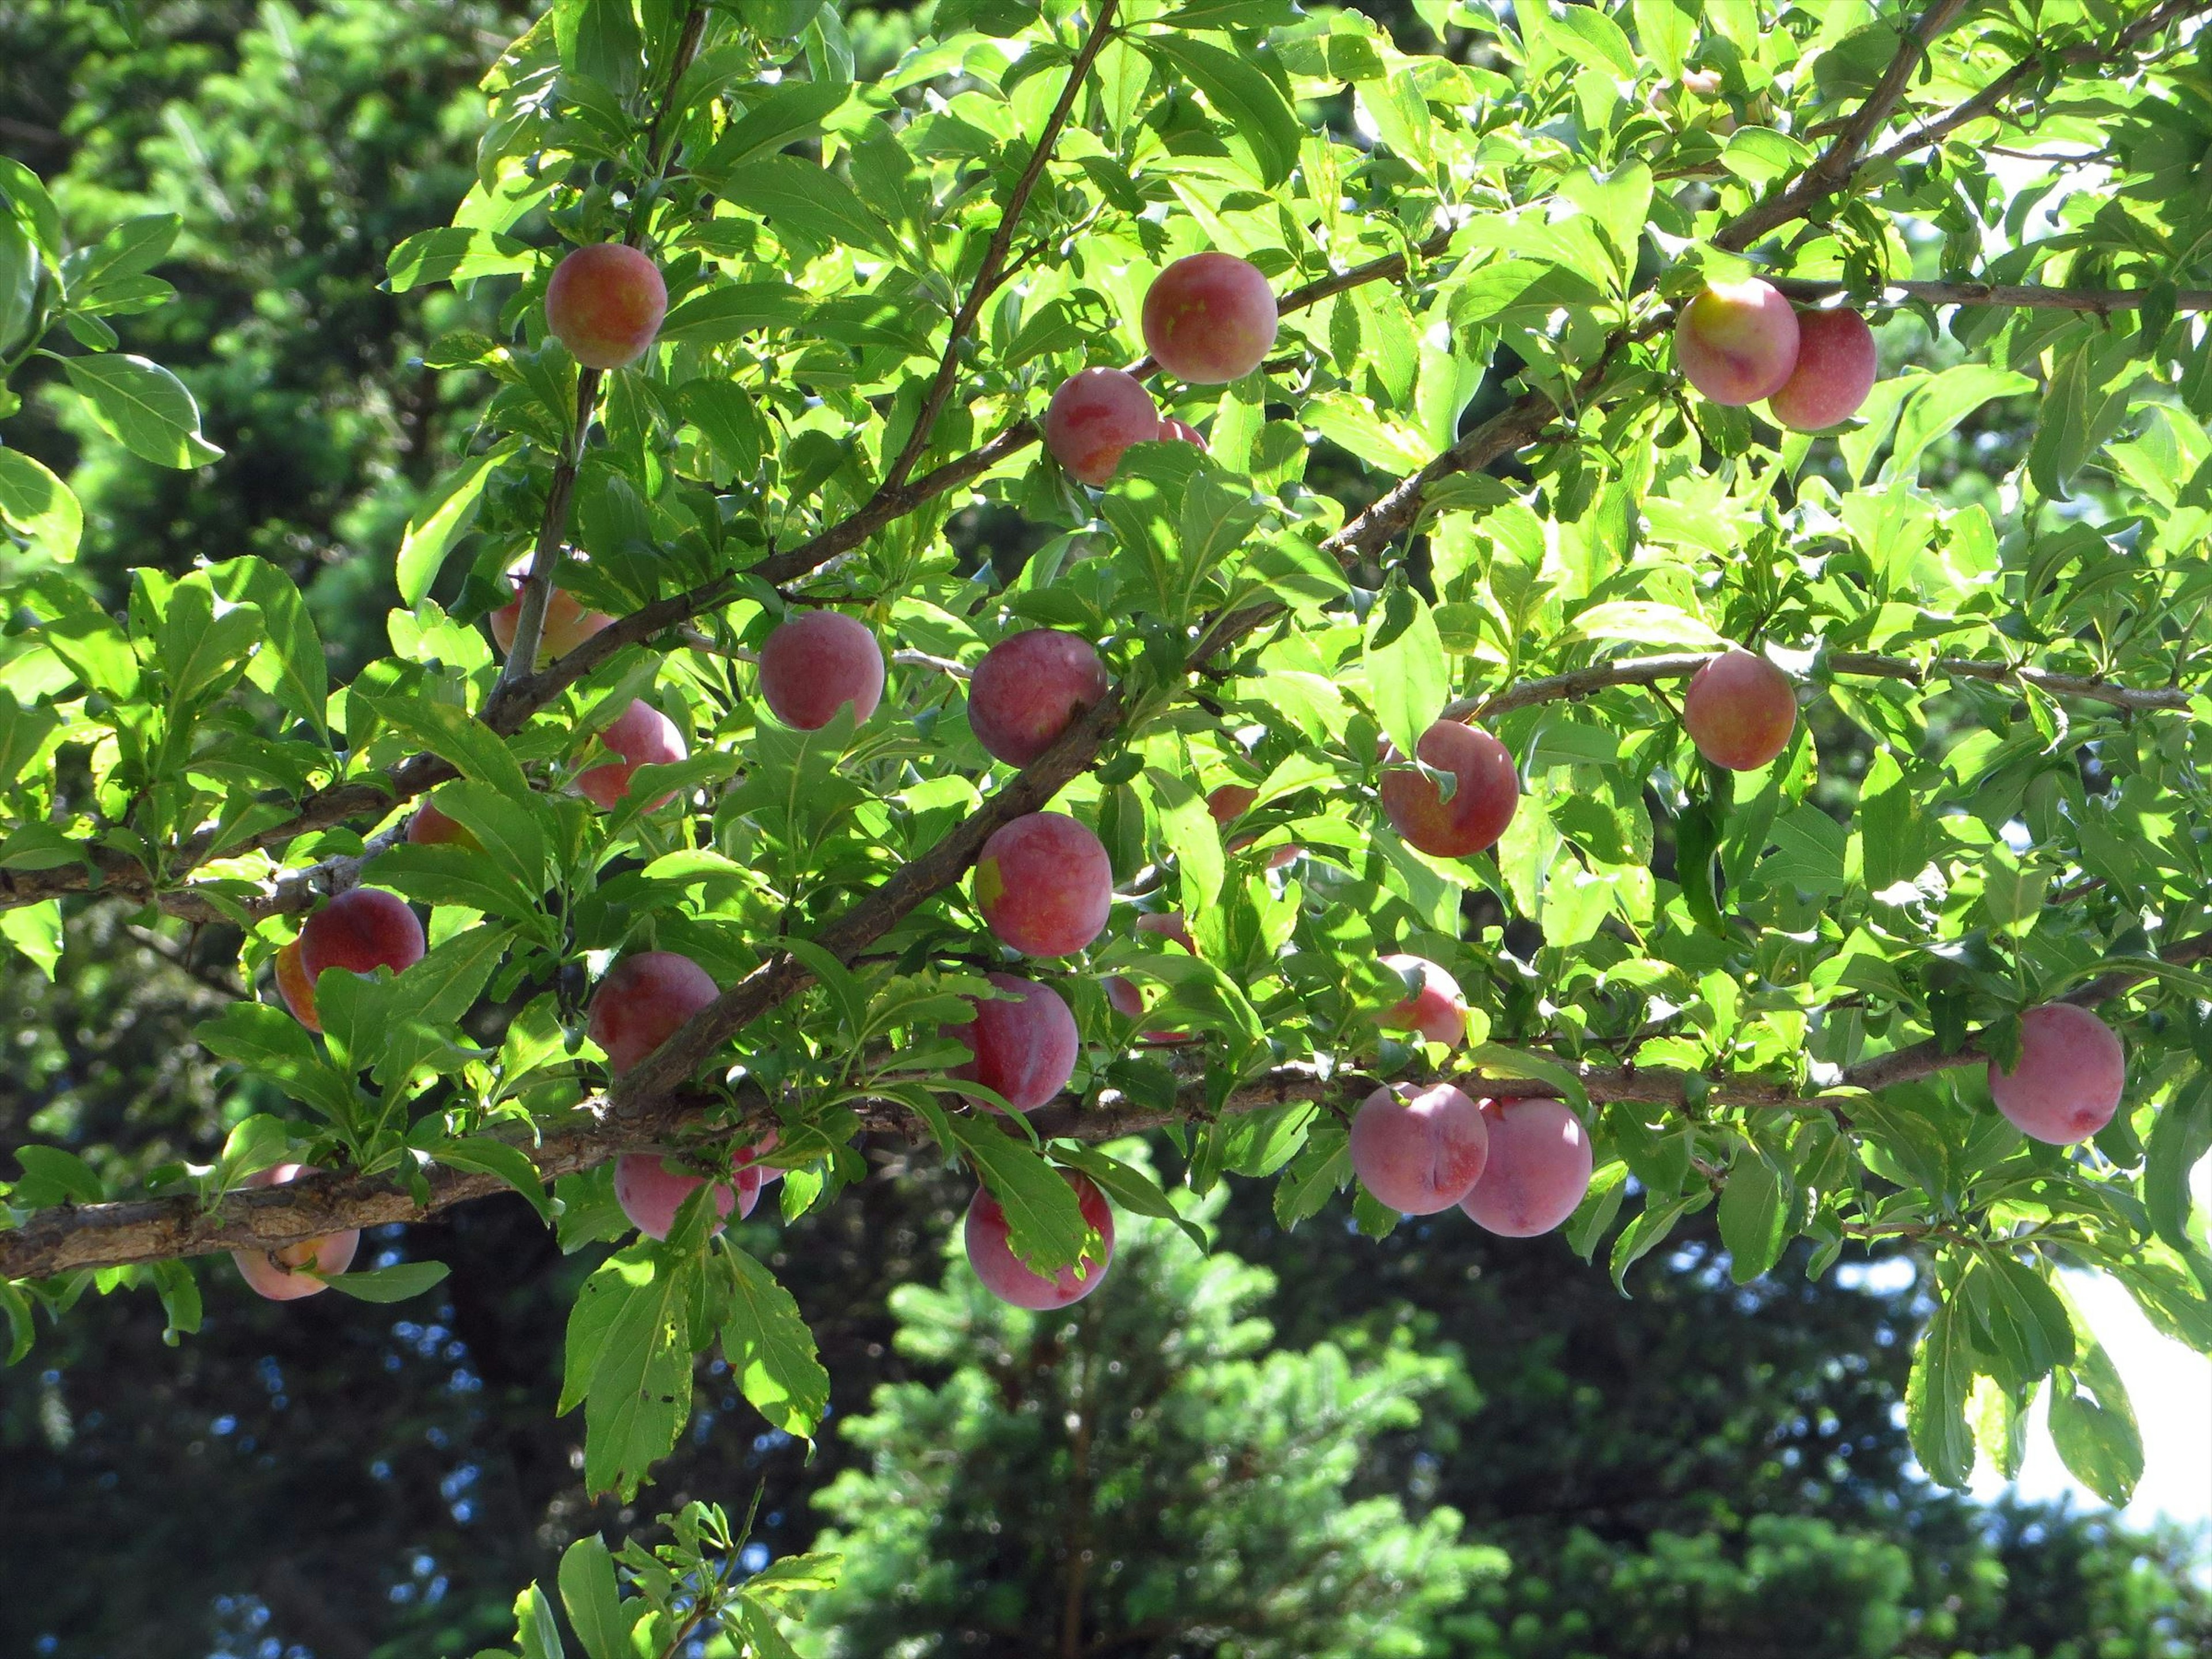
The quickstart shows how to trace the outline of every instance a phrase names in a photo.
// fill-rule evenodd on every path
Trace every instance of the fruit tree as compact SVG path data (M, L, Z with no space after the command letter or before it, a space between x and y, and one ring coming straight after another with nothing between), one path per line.
M803 1310L723 1226L769 1202L796 1228L893 1145L972 1171L967 1253L984 1287L1040 1313L1112 1293L1115 1212L1177 1219L1176 1188L1265 1180L1285 1227L1334 1212L1374 1237L1416 1212L1627 1268L1708 1206L1742 1281L1808 1237L1814 1273L1866 1240L1924 1250L1939 1291L1908 1401L1917 1455L1946 1485L2017 1463L2031 1410L2087 1485L2118 1501L2143 1463L2123 1382L2069 1299L2061 1268L2112 1274L2161 1330L2212 1352L2212 1255L2188 1183L2212 1141L2212 884L2207 882L2212 374L2198 30L2212 6L2175 0L1424 4L1444 52L1410 55L1356 11L1306 16L1289 0L942 0L895 69L860 79L844 18L823 0L558 0L486 77L491 117L467 197L389 252L392 290L451 283L497 301L497 331L447 334L424 361L492 390L399 547L389 652L336 686L301 592L275 565L215 548L187 574L139 569L118 614L70 568L83 517L66 483L20 449L0 447L0 521L19 555L0 657L0 933L50 966L71 906L125 898L155 933L228 929L258 990L197 1033L236 1078L230 1134L118 1192L63 1145L23 1146L0 1234L0 1291L18 1358L86 1292L158 1294L181 1337L210 1294L319 1295L399 1300L438 1281L434 1261L356 1260L359 1232L516 1188L570 1249L616 1244L572 1312L559 1411L583 1409L588 1484L633 1493L687 1421L696 1357L717 1351L769 1425L811 1436L827 1396ZM189 470L215 454L182 383L125 345L177 225L154 215L80 244L35 175L0 160L0 441L24 391L69 397L146 465ZM718 1614L759 1645L779 1607L732 1593ZM983 520L1024 527L1018 558L976 556ZM1148 1132L1169 1181L1102 1146Z

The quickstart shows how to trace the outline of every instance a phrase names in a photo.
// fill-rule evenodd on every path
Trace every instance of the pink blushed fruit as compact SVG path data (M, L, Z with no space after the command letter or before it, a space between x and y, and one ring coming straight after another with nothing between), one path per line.
M636 700L600 733L600 743L620 759L586 769L575 780L577 789L602 810L611 810L628 798L632 775L641 765L672 763L686 758L690 750L679 730L665 714L641 700ZM654 811L674 798L673 791L664 793L645 809Z
M704 1183L704 1177L678 1161L656 1153L628 1153L618 1158L613 1182L617 1200L627 1218L648 1238L665 1240L684 1200ZM732 1155L733 1173L730 1182L715 1182L711 1200L720 1218L712 1231L720 1234L733 1211L742 1218L752 1213L763 1185L760 1170L738 1166Z
M1435 1214L1460 1201L1482 1176L1487 1156L1487 1129L1478 1104L1455 1086L1437 1083L1418 1090L1407 1085L1378 1088L1366 1098L1353 1119L1349 1133L1350 1158L1356 1175L1376 1200L1403 1213Z
M1798 313L1799 344L1795 367L1788 380L1768 398L1769 411L1778 424L1802 432L1818 432L1841 423L1856 413L1871 391L1878 373L1877 345L1867 322L1856 310L1835 309Z
M1716 765L1736 771L1753 770L1770 763L1789 744L1798 715L1794 692L1787 676L1767 659L1737 647L1711 659L1692 677L1682 700L1682 724L1701 755Z
M1174 261L1152 283L1142 305L1141 326L1146 347L1163 368L1192 384L1213 385L1237 380L1257 369L1277 339L1279 306L1265 276L1247 260L1218 251L1206 251Z
M995 758L1018 769L1042 757L1085 708L1101 701L1109 690L1109 678L1094 646L1079 635L1050 629L1031 629L1012 635L990 647L975 668L969 684L968 710L970 726L983 748Z
M1056 989L997 971L988 977L1003 998L969 1000L975 1016L966 1025L945 1028L943 1034L967 1045L974 1059L950 1073L993 1089L1018 1111L1027 1112L1048 1103L1066 1085L1074 1070L1081 1045L1073 1013Z
M357 1228L324 1235L265 1251L250 1250L233 1251L234 1260L249 1287L267 1299L289 1302L317 1294L329 1287L320 1279L308 1274L333 1275L345 1272L356 1255L361 1237ZM289 1183L303 1174L316 1173L312 1165L286 1164L264 1169L247 1177L244 1184L250 1188Z
M2050 1145L2072 1145L2098 1133L2111 1121L2121 1101L2125 1087L2125 1055L2118 1036L2102 1021L2087 1010L2070 1003L2051 1003L2029 1009L2021 1018L2021 1047L2014 1068L2004 1072L1993 1058L1988 1067L1990 1091L2000 1112L2030 1138Z
M1093 367L1081 371L1066 380L1054 392L1041 422L1046 447L1061 467L1083 483L1102 488L1112 480L1125 451L1136 443L1160 439L1160 415L1148 391L1133 377L1120 370Z
M844 613L827 609L803 612L777 626L759 651L759 683L762 695L777 720L793 729L812 731L828 725L842 708L850 705L855 726L866 721L879 704L886 678L884 655L876 637L864 623Z
M1486 1102L1482 1109L1488 1132L1488 1159L1483 1173L1460 1205L1467 1215L1485 1230L1504 1237L1528 1237L1548 1232L1565 1223L1586 1194L1593 1172L1593 1153L1587 1130L1571 1109L1559 1100L1538 1098Z
M1024 955L1045 957L1072 954L1085 948L1103 930L1111 905L1112 879L1109 860L1095 834L1076 820L1058 813L1039 812L1019 817L997 830L985 842L975 869L972 891L987 925L1000 941Z
M1798 359L1800 330L1797 316L1788 300L1770 283L1754 278L1711 284L1682 306L1674 334L1678 367L1694 388L1711 401L1732 407L1752 404L1771 397L1788 381Z
M1378 787L1383 810L1394 830L1410 845L1435 858L1464 858L1495 844L1512 821L1520 794L1513 758L1502 743L1487 731L1442 719L1425 731L1417 745L1418 758L1427 766L1454 774L1458 782L1450 800L1444 800L1437 785L1413 767L1400 764L1386 768Z
M584 367L608 371L635 362L652 346L666 310L667 291L659 270L647 255L621 244L604 243L579 247L562 258L548 283L545 302L547 328Z
M592 994L587 1017L587 1036L606 1054L610 1073L618 1077L630 1070L719 996L719 988L706 970L687 957L672 952L653 951L637 953L624 958L606 974Z
M1085 1258L1082 1277L1073 1265L1048 1276L1034 1271L1012 1252L1008 1224L1002 1206L986 1188L978 1189L967 1212L963 1238L970 1265L985 1287L1003 1301L1028 1310L1047 1311L1066 1308L1091 1293L1102 1283L1111 1264L1115 1238L1113 1213L1103 1195L1087 1176L1065 1170L1060 1172L1075 1190L1082 1216L1100 1239L1101 1255Z
M396 894L376 888L356 887L335 896L308 918L300 934L300 969L308 987L313 987L326 969L341 969L368 975L381 966L398 974L425 955L426 941L422 924L408 904Z
M1418 956L1401 953L1382 957L1381 965L1402 976L1417 976L1419 988L1377 1015L1376 1021L1384 1030L1416 1033L1425 1041L1457 1047L1466 1041L1468 1006L1455 980L1438 965Z

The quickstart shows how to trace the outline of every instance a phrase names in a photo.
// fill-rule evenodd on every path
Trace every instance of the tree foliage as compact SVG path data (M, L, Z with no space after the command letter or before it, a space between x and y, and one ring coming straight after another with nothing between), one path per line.
M156 1291L179 1334L198 1322L195 1255L272 1248L520 1188L574 1249L625 1233L605 1173L617 1152L777 1135L785 1219L831 1202L866 1170L855 1139L888 1131L969 1165L1006 1206L1015 1250L1048 1271L1082 1254L1089 1228L1051 1162L1085 1168L1127 1216L1173 1211L1159 1184L1094 1143L1164 1127L1191 1189L1267 1179L1284 1225L1319 1216L1350 1182L1341 1121L1377 1078L1449 1073L1475 1094L1564 1097L1595 1142L1598 1177L1568 1237L1615 1279L1709 1208L1738 1279L1759 1279L1800 1238L1815 1277L1854 1239L1924 1242L1936 1293L1905 1401L1915 1453L1941 1482L2013 1463L2032 1408L2084 1482L2117 1502L2143 1463L2123 1382L2064 1297L2062 1265L2112 1273L2163 1331L2212 1351L2212 1266L2186 1178L2212 1139L2200 842L2205 429L2192 6L2132 5L1455 6L1424 16L1447 49L1411 53L1356 12L1304 18L1285 3L939 4L891 68L864 76L846 19L823 5L562 0L500 57L466 193L383 253L388 293L460 295L423 367L489 390L399 536L388 650L336 685L313 596L261 552L203 544L191 568L140 565L113 611L81 567L79 497L25 447L0 447L0 517L19 552L0 666L0 932L51 972L70 912L121 900L154 939L227 926L258 978L324 897L368 879L431 912L430 954L395 977L325 979L319 1042L276 1006L241 1000L198 1028L239 1081L225 1138L119 1182L58 1144L23 1147L0 1249L16 1358L88 1290ZM696 1353L714 1348L776 1428L811 1435L828 1396L801 1307L694 1201L666 1241L629 1244L585 1280L569 1322L561 1408L583 1410L590 1485L633 1493L683 1429ZM185 385L134 345L184 225L160 210L80 236L30 168L0 162L0 367L143 464L182 471L216 460ZM998 959L963 883L991 831L1052 803L1097 830L1124 896L1114 928L1061 980L1085 1042L1068 1095L1024 1121L978 1112L940 1036ZM1275 284L1285 327L1264 370L1218 389L1152 382L1206 444L1139 443L1097 494L1039 454L1036 417L1070 372L1133 360L1145 287L1170 258L1209 246L1244 254ZM1844 431L1808 438L1688 393L1665 339L1681 301L1750 269L1881 311L1891 374ZM1496 856L1436 860L1398 838L1375 805L1381 743L1405 755L1438 715L1480 720L1512 753L1524 793ZM1984 1067L2018 1058L2022 1012L2057 998L2103 1007L2128 1046L2124 1109L2087 1147L2028 1142L1991 1108ZM997 770L968 730L959 682L990 642L1040 623L1096 640L1115 685L1036 762ZM860 614L892 655L891 695L871 720L794 733L763 714L750 661L785 615L829 604ZM634 369L583 371L544 330L544 283L564 245L623 240L651 251L671 293L659 345ZM1735 775L1697 757L1672 693L1729 641L1758 647L1802 686L1810 715L1772 764ZM726 989L611 1091L583 1035L584 980L643 945L690 956ZM674 720L691 752L608 813L567 790L636 698ZM1376 1037L1396 950L1443 963L1473 1005L1464 1054ZM540 668L535 637L552 588L622 619ZM1098 988L1105 970L1159 988L1148 1014L1202 1043L1147 1046ZM395 844L415 799L431 793L481 850ZM517 650L503 668L475 624L529 561ZM962 516L1000 512L1036 527L1021 557L978 558ZM1246 845L1228 845L1204 803L1224 783L1254 790ZM1133 909L1185 915L1194 955L1130 930ZM334 1283L374 1297L429 1282L398 1261ZM303 1160L328 1176L247 1194L246 1176ZM1348 1212L1378 1236L1396 1218L1358 1195Z

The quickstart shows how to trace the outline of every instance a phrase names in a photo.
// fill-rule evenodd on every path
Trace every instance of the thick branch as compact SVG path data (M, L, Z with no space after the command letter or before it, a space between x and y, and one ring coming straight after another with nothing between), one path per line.
M280 1187L233 1191L211 1214L190 1196L59 1207L36 1212L21 1229L0 1233L0 1278L21 1279L240 1249L270 1249L331 1231L420 1220L454 1205L506 1190L497 1178L435 1165L428 1170L428 1198L422 1203L391 1178L319 1175ZM627 1112L602 1099L590 1102L525 1150L545 1181L599 1166L624 1152L674 1146L716 1105L695 1091L649 1099L635 1096ZM1929 1040L1847 1067L1833 1085L1808 1094L1786 1080L1753 1076L1716 1079L1700 1091L1704 1104L1722 1109L1846 1109L1852 1097L1985 1060L1977 1041L1946 1054ZM1172 1111L1139 1104L1109 1089L1089 1103L1067 1096L1029 1116L1042 1139L1096 1142L1207 1117L1203 1076L1183 1082ZM1233 1091L1219 1114L1231 1116L1304 1100L1334 1100L1348 1108L1372 1079L1327 1075L1308 1064L1277 1066ZM1690 1075L1674 1069L1571 1066L1590 1100L1683 1107L1693 1084ZM931 1138L927 1126L896 1103L872 1102L855 1109L865 1128L921 1142ZM2081 987L2063 1000L2092 1007L2122 994L2154 975L2125 963ZM1489 1098L1556 1097L1564 1091L1548 1080L1468 1074ZM752 1139L778 1121L768 1102L756 1097L717 1128L718 1138ZM2212 933L2183 939L2159 954L2171 966L2212 959Z
M1883 284L1879 298L1922 301L1935 306L2062 310L2106 315L2138 309L2158 297L2148 289L2081 289L2027 284L1996 284L1971 282L1905 280ZM1850 292L1846 283L1827 280L1771 276L1765 279L1793 300L1814 301ZM2168 296L2178 313L2212 312L2212 289L2175 289Z

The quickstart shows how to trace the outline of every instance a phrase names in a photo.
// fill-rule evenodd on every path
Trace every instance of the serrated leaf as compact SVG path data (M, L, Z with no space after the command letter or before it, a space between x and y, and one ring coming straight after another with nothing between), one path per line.
M566 1336L564 1376L558 1410L563 1415L580 1403L586 1405L586 1486L591 1492L614 1492L626 1501L635 1493L650 1464L670 1450L690 1413L692 1370L682 1273L670 1269L653 1246L641 1243L614 1255L586 1281L570 1316Z
M828 1405L829 1377L819 1362L814 1340L793 1299L765 1267L744 1249L723 1242L732 1291L721 1332L723 1352L744 1396L772 1425L785 1432L811 1439L817 1431Z
M358 1300L379 1304L391 1304L410 1299L434 1287L447 1277L451 1270L446 1263L433 1261L404 1262L380 1269L322 1275L315 1274L328 1286Z
M143 357L123 353L64 357L62 365L72 386L85 397L100 426L133 453L159 465L188 471L221 458L224 452L203 440L198 406L186 387L169 371Z
M574 1540L562 1554L556 1577L562 1606L589 1659L635 1659L630 1632L651 1607L642 1597L624 1603L621 1599L613 1560L600 1537L595 1534Z
M1906 1391L1906 1426L1915 1455L1933 1480L1946 1486L1962 1490L1969 1482L1976 1460L1974 1441L1964 1412L1974 1375L1965 1329L1966 1316L1954 1301L1939 1306L1912 1359Z

